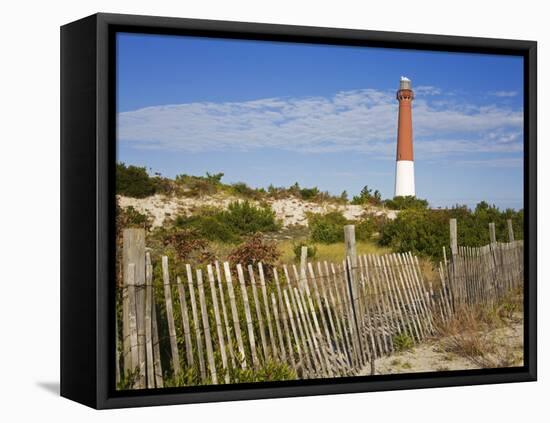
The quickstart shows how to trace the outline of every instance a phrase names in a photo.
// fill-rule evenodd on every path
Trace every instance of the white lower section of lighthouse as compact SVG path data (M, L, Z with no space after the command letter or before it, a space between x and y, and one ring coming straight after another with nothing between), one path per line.
M395 195L396 196L415 196L415 189L414 166L414 161L398 160L396 163Z

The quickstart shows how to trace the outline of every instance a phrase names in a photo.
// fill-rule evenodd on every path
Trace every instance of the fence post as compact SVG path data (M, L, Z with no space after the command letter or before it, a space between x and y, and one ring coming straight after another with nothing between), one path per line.
M305 288L306 280L306 269L307 265L308 247L306 246L302 246L301 249L300 271L300 280L299 284L300 286L300 290L302 290Z
M508 234L509 242L514 242L514 236L512 220L510 219L507 220Z
M454 256L456 255L458 251L457 232L457 222L456 218L451 218L449 224L450 222L450 239L451 255Z
M350 294L352 309L354 316L354 321L359 341L360 357L363 357L363 350L364 352L362 337L363 333L362 329L363 325L362 313L361 313L357 287L357 258L355 232L355 225L344 225L344 230L346 253L345 269L347 269L348 277L348 286Z
M451 259L451 267L448 275L449 287L449 293L452 298L453 308L456 307L457 295L457 290L458 290L456 273L457 271L458 240L457 237L457 222L456 218L451 218L449 222L450 226L450 237Z
M492 222L490 224L489 222L489 227L490 243L492 244L496 243L496 237L495 224L496 223Z
M145 388L146 373L145 362L146 361L145 318L145 230L141 228L128 228L123 230L123 247L122 251L123 281L127 281L127 274L130 264L134 264L135 303L136 309L137 340L138 358L138 363L133 364L139 366L139 387ZM129 336L127 322L128 316L123 316L124 356L126 359L127 353ZM123 314L128 310L127 304L123 304ZM125 360L124 367L125 371L130 370ZM127 302L127 297L123 297L123 302Z

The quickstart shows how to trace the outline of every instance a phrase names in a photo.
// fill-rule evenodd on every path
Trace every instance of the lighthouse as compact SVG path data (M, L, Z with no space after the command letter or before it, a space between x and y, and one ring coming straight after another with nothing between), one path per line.
M412 102L414 98L414 94L412 87L411 80L402 76L400 80L400 85L396 96L399 103L398 122L397 148L396 163L395 186L395 196L415 196L414 162L413 151L412 111Z

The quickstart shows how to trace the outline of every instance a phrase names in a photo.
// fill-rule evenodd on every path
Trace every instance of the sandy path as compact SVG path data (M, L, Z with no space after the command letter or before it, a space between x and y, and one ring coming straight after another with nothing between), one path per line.
M458 370L478 369L483 367L476 360L445 351L450 339L442 338L428 341L415 347L411 350L398 353L376 360L375 365L376 374L393 374L437 371ZM513 362L515 366L523 366L523 324L519 322L492 331L487 334L487 341L493 344L498 354L488 354L487 359L496 363L505 357ZM370 366L362 370L361 375L370 375Z

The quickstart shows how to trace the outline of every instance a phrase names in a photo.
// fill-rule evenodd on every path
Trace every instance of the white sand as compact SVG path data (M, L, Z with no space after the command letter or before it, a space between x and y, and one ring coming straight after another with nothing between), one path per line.
M419 345L408 351L393 354L379 359L375 361L375 374L384 374L413 373L421 372L478 369L482 367L478 363L466 357L444 351L447 341L446 337L440 339L434 339ZM487 334L487 341L493 344L498 352L498 356L489 355L485 358L498 364L498 358L504 356L513 356L518 361L514 364L518 366L523 365L523 323L515 323L492 331ZM370 366L362 370L361 375L370 375Z

